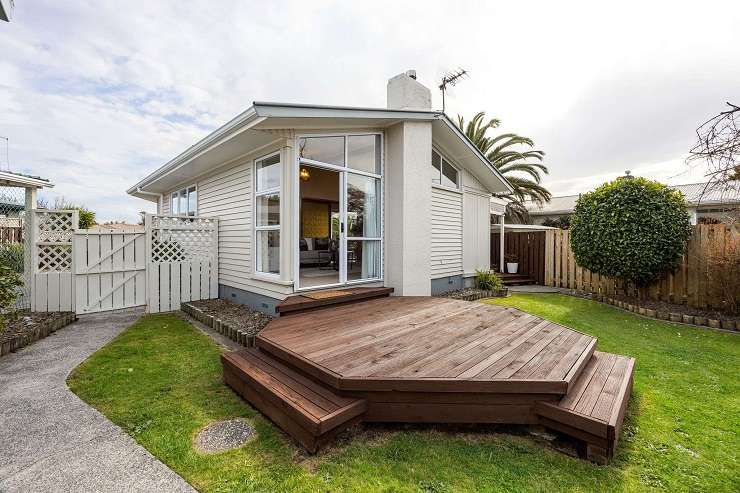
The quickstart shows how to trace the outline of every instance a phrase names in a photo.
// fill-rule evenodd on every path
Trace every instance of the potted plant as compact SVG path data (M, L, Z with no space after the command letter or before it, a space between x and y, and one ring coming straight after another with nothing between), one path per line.
M506 269L508 273L512 274L516 274L518 270L518 256L514 254L505 254L504 258L506 263Z

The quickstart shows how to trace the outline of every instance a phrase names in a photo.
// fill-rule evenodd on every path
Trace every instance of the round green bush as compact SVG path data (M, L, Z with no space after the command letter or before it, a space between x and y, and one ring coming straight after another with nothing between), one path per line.
M691 234L691 228L684 198L681 193L657 182L641 178L619 178L581 196L577 202L571 222L571 245L577 264L595 273L634 282L638 286L648 285L665 272L676 268L684 250L685 244Z

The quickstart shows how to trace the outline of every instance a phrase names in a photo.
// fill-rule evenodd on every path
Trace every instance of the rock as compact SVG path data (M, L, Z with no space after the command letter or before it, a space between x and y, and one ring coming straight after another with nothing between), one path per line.
M194 446L199 452L209 454L219 453L238 448L242 446L254 437L256 433L253 427L245 420L241 418L233 418L228 420L218 421L209 425L201 430L196 436L194 440Z

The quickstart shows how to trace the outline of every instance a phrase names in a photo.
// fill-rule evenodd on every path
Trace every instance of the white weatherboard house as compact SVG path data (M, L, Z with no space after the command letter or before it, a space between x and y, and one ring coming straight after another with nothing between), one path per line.
M158 203L158 214L212 216L219 217L219 296L273 313L276 304L293 293L353 285L394 287L394 295L429 295L463 287L474 275L476 269L490 269L490 201L492 194L511 191L508 183L443 112L431 110L431 93L410 71L387 81L387 109L254 102L253 106L130 188L128 194Z

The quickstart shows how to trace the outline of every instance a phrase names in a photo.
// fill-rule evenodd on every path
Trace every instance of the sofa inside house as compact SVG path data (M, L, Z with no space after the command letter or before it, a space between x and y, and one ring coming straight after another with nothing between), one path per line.
M330 264L333 258L332 243L328 237L308 237L301 238L299 248L300 250L299 257L301 265L312 265L321 266Z

